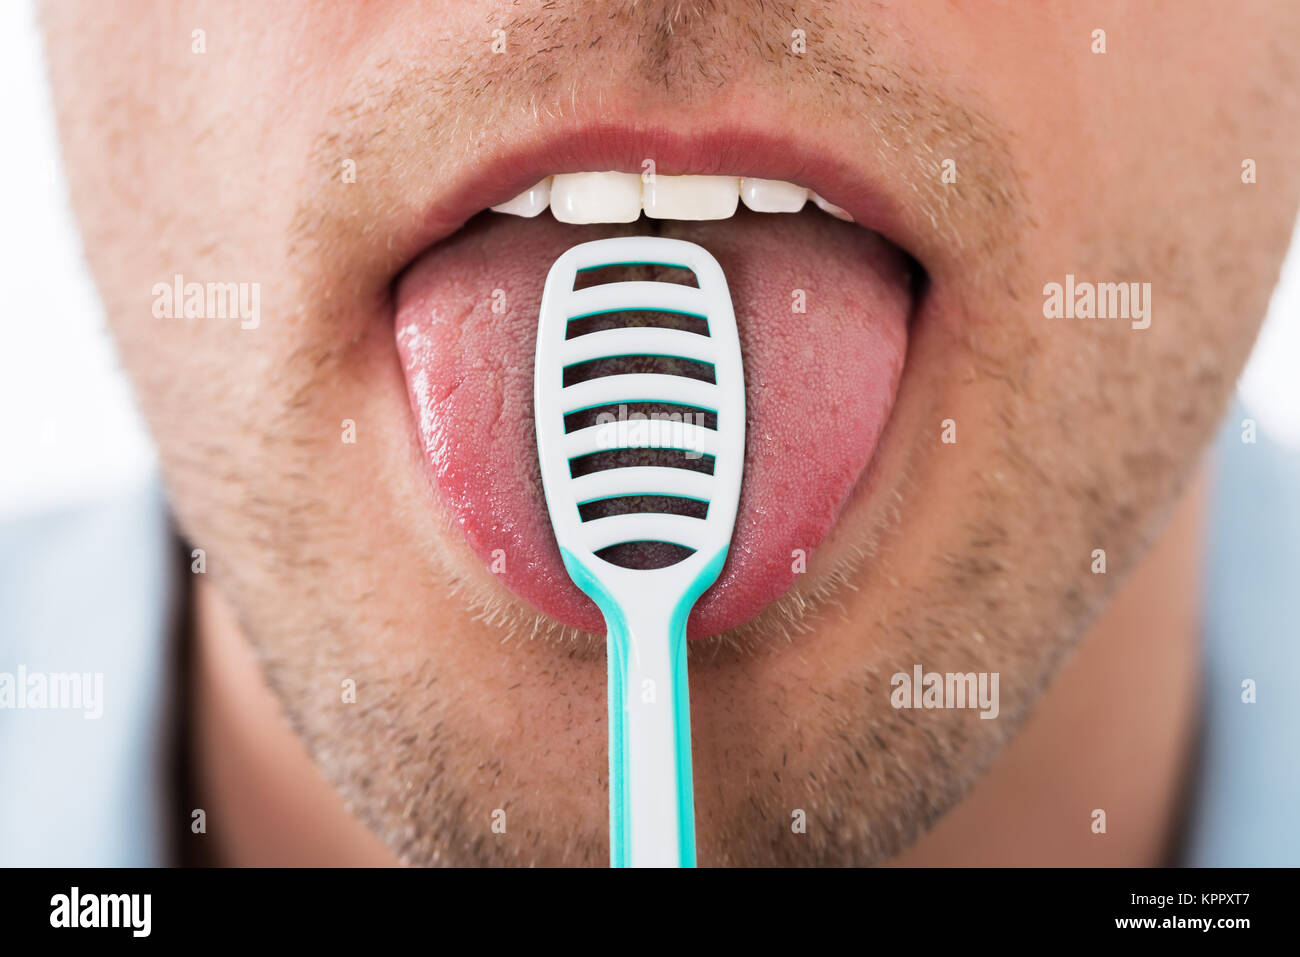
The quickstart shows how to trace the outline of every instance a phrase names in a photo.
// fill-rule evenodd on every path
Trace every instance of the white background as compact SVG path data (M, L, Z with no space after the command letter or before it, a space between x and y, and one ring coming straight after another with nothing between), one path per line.
M32 0L0 1L0 118L5 144L0 154L0 296L4 311L0 324L0 519L27 511L105 496L146 477L154 467L154 452L104 329L102 311L86 269L66 196ZM1300 242L1293 242L1282 282L1274 296L1269 318L1241 383L1242 398L1264 432L1293 447L1300 447Z

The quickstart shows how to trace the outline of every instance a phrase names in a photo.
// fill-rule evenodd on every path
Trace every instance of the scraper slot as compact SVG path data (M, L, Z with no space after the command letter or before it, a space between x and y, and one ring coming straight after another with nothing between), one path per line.
M698 279L692 270L682 265L636 262L604 264L583 268L576 271L572 288L575 291L603 284L626 281L651 281L672 283L699 288Z

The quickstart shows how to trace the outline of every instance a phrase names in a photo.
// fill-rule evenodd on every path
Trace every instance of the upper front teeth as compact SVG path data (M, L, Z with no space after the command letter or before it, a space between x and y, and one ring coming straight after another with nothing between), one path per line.
M604 172L599 173L562 174L553 178L551 189L551 208L556 219L562 222L579 224L596 223L626 223L636 221L642 209L642 194L640 177L633 173Z
M782 181L753 178L745 178L740 181L740 197L748 208L757 212L797 212L801 210L810 192L806 188Z
M655 219L708 220L730 218L735 212L738 201L739 178L719 176L663 176L655 175L642 189L641 202L647 216Z
M841 219L852 221L851 215L804 187L782 181L739 177L696 175L674 176L654 175L644 182L638 173L585 172L550 176L506 203L492 207L493 211L528 217L536 216L549 205L557 221L578 224L635 222L642 210L651 218L685 220L709 220L730 218L742 199L747 208L757 212L798 212L809 198L822 210Z
M505 203L491 208L495 211L531 218L536 216L546 209L551 200L552 186L552 179L549 177Z
M853 221L852 217L847 211L840 207L827 201L816 193L811 193L810 197L818 208L837 218L847 221Z

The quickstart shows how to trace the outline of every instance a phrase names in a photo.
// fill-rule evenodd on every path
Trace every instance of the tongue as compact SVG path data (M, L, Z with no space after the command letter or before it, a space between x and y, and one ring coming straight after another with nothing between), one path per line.
M869 461L891 410L906 347L911 298L908 270L899 251L874 233L809 210L799 214L754 214L741 209L733 219L699 223L641 221L628 225L570 226L545 215L529 220L487 213L426 253L401 278L397 289L396 338L422 443L438 491L472 548L512 591L552 618L585 631L602 632L604 623L596 606L567 578L551 531L537 465L532 396L534 346L541 291L551 263L573 244L609 236L654 233L697 242L718 258L727 278L742 340L748 411L744 483L729 557L717 583L699 599L687 628L691 638L735 628L785 593L829 530Z

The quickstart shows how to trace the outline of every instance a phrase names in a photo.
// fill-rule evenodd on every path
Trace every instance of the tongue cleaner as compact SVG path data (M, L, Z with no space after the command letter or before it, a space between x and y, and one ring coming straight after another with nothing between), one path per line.
M736 323L725 277L717 261L700 246L680 240L637 236L583 243L563 253L549 271L541 303L534 380L535 418L541 477L553 528L568 575L600 608L607 626L611 866L695 866L694 810L686 655L686 622L697 599L718 578L729 548L741 485L746 421L743 370ZM610 374L565 386L565 369L599 359L642 356L671 357L712 365L714 382L659 373ZM597 452L646 447L680 450L680 458L712 463L712 473L671 466L622 465L573 477L572 461ZM626 312L684 314L705 319L708 335L653 325L606 329L570 338L570 321L595 315ZM695 275L699 288L664 282L618 282L574 290L578 273L603 267L652 264L687 269ZM646 511L583 517L581 505L636 496L664 496L704 503L703 517ZM634 570L604 559L600 553L613 545L660 541L692 550L687 557L666 567ZM668 404L716 414L716 430L704 427L702 414L676 421L606 423L627 403ZM596 424L569 430L565 419L575 412L611 412Z

